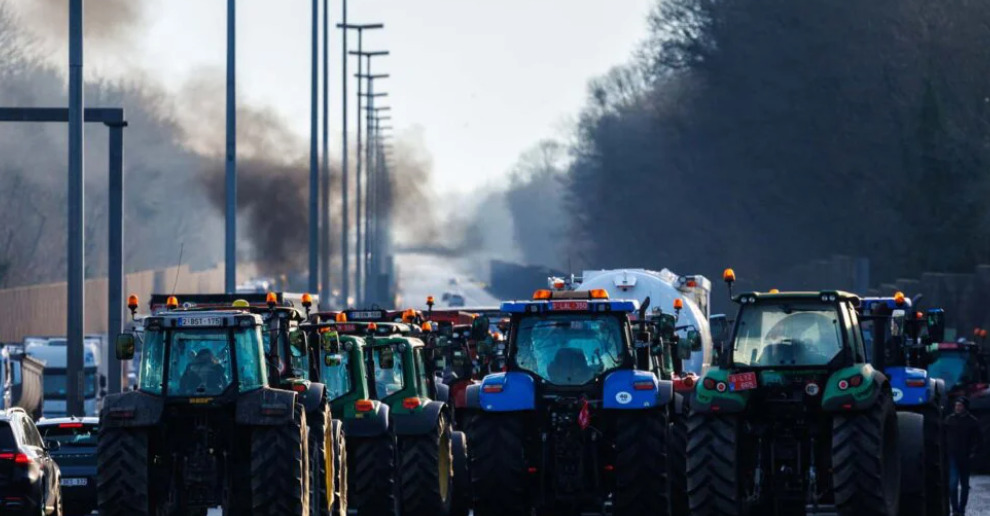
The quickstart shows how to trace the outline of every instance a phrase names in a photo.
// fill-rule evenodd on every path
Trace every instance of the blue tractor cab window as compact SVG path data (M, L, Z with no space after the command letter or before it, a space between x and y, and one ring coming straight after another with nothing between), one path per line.
M604 372L615 368L622 364L625 356L624 332L618 316L604 313L576 313L572 314L552 314L536 317L524 317L519 321L515 339L515 363L520 368L534 373L548 382L557 385L583 385Z

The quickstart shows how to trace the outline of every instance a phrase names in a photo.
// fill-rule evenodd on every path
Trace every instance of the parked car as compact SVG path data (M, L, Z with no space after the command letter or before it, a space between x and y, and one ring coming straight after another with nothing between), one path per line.
M45 443L32 418L21 407L0 411L0 515L36 515L40 514L61 516L63 503L60 486L61 475L59 467L49 452L59 449L58 442Z
M97 509L97 485L96 481L97 465L97 447L99 427L99 417L86 417L82 418L70 417L66 418L47 419L39 421L37 425L44 441L50 443L55 442L59 443L57 450L53 450L51 454L61 470L61 479L60 483L66 514L89 514Z

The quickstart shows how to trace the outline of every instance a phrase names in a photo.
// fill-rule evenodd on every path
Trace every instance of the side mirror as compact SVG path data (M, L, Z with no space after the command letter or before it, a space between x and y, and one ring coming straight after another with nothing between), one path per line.
M929 309L926 318L926 323L929 340L936 343L943 342L945 341L945 313L943 309Z
M394 359L394 351L390 348L385 347L379 351L379 363L381 368L386 369L393 369L395 364Z
M484 316L480 316L475 318L472 323L471 334L472 340L479 341L485 339L489 334L490 321L488 317Z
M324 364L329 367L333 367L342 365L343 361L342 356L338 354L332 354L328 353L324 355Z
M47 450L50 452L52 451L56 451L60 450L61 446L60 442L56 440L49 440L51 441L46 441L45 445Z
M289 334L289 343L291 347L297 350L300 355L304 354L306 353L307 345L305 332L297 328L290 331Z
M700 333L696 330L691 330L687 332L687 340L690 346L691 352L701 351L702 345Z
M131 333L122 333L117 336L115 344L115 352L117 360L130 360L134 358L135 352L135 336Z
M328 352L334 352L339 349L339 334L334 331L328 331L321 334L320 338L323 351Z

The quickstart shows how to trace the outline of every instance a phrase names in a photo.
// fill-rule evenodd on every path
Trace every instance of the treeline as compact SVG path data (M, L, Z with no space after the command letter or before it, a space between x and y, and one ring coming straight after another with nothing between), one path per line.
M574 267L649 266L717 275L729 264L760 282L773 282L775 271L834 254L870 257L874 283L928 271L969 271L990 258L990 3L961 0L875 0L867 3L826 0L662 0L649 15L647 38L633 61L593 81L564 167L554 178L566 194L559 214L569 224L550 256L572 260ZM544 228L516 217L518 243L548 238ZM508 197L539 196L547 181L516 181Z

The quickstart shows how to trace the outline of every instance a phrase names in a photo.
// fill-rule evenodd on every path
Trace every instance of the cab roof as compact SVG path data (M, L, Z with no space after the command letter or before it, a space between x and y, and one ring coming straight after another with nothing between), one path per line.
M858 295L844 291L833 290L815 292L811 291L773 292L752 292L739 294L733 297L733 301L740 304L764 302L773 303L787 301L803 301L840 302L840 301L849 302L857 307L861 305L861 300Z
M634 300L606 300L584 299L553 299L549 300L515 301L503 302L499 311L511 314L522 313L546 313L551 312L555 313L578 312L612 312L629 313L636 312L639 307L639 302Z
M163 324L169 327L205 327L220 328L241 325L246 321L250 321L252 325L262 325L263 321L259 315L235 309L230 310L190 311L183 310L162 312L153 316L146 317L143 321L145 327L157 324ZM215 319L219 319L218 325Z

